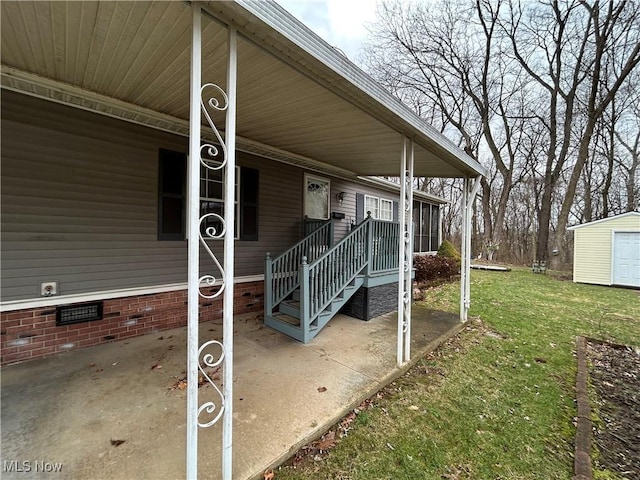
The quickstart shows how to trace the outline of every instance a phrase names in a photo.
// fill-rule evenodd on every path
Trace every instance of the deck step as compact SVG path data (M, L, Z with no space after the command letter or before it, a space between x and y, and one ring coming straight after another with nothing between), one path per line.
M276 320L277 320L288 324L299 328L300 324L300 319L286 314L284 313L276 313L272 315Z
M278 307L280 313L298 319L301 317L300 312L300 302L295 300L287 300L280 303L279 308Z

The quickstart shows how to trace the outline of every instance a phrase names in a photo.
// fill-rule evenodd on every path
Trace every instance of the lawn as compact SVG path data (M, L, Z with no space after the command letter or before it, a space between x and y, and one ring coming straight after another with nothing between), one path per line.
M472 302L469 325L459 336L418 362L412 370L374 397L345 428L337 429L336 444L326 441L328 453L310 455L275 471L276 479L459 479L571 479L573 472L573 445L575 408L574 399L576 364L574 353L576 336L583 335L630 345L640 345L640 291L574 284L551 272L547 275L536 275L522 268L509 272L472 271ZM414 307L456 311L460 284L454 283L428 290L426 299ZM596 478L617 478L609 473L596 472Z

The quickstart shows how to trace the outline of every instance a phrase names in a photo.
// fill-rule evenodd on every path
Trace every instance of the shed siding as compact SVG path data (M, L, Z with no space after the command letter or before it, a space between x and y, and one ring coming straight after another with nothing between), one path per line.
M629 216L622 218L615 218L574 229L574 254L573 277L574 282L607 285L612 285L612 231L640 231L640 222L637 216Z

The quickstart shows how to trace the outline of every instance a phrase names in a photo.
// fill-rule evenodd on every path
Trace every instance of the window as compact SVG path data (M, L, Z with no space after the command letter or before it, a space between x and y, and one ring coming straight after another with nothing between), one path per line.
M433 252L438 250L440 243L440 209L439 205L432 204L424 202L414 202L414 252Z
M200 217L210 214L215 214L224 218L224 205L225 191L224 168L220 168L220 162L206 158L202 160L209 166L200 165ZM222 222L215 216L209 216L204 219L201 224L201 232L204 236L206 229L213 229L213 235L219 235L222 230ZM234 238L238 238L238 212L239 168L236 166L235 184L234 188L235 192L234 196L235 200L235 213L236 221L234 231Z
M159 157L159 207L158 240L184 240L186 236L186 210L187 154L161 149ZM258 240L258 201L259 171L248 167L236 167L236 175L234 190L236 217L234 237L241 240ZM224 169L207 168L201 164L200 171L200 216L213 213L224 217L224 193L226 187L224 181ZM221 231L221 222L215 217L209 217L203 222L202 229L203 233L206 228L213 228L217 232ZM209 159L204 160L213 166L218 166L219 162Z
M329 219L330 201L330 180L305 174L305 209L304 213L306 217L313 219Z
M372 218L387 221L393 221L393 201L376 197L365 195L364 202L365 213L370 212Z

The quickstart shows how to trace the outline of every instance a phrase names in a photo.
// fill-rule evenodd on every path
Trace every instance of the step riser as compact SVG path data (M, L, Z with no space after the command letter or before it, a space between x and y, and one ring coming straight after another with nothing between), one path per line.
M286 303L287 302L282 302L279 306L278 311L279 309L279 312L290 316L299 319L301 318L300 311L300 309Z
M313 322L306 334L300 326L295 326L280 320L268 312L266 312L265 319L265 324L303 343L307 343L317 335L320 331L339 311L360 287L364 282L363 277L357 277L339 293L325 310L319 314ZM285 301L278 306L278 312L297 319L301 319L301 313L300 309ZM293 292L292 301L300 302L300 292L297 290Z

